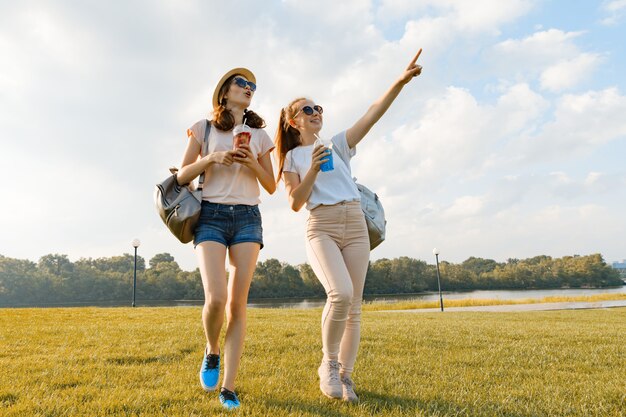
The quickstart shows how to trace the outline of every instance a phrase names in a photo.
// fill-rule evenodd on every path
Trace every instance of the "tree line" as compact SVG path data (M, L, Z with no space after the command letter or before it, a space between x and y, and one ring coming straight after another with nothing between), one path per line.
M82 258L72 263L65 254L50 254L41 257L37 263L27 260L14 259L0 255L0 306L43 305L76 303L128 301L131 296L135 258L130 254L105 258ZM560 258L541 256L525 259L510 259L500 263L490 259L471 257L461 263L439 262L442 291L501 289L593 288L624 285L618 271L607 264L599 253L585 256L567 256ZM147 266L144 257L137 257L137 300L200 300L204 298L199 269L184 272L169 253L160 253L150 259ZM385 258L370 262L365 287L365 294L403 294L437 290L436 266L410 257L400 257L393 259ZM269 259L258 263L250 289L250 298L322 297L326 293L307 263L294 266L276 259Z

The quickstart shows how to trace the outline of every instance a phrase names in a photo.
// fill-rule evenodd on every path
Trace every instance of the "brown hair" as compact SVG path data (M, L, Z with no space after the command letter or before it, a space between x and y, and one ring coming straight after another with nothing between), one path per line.
M239 74L235 74L228 78L222 85L218 94L218 99L219 105L213 112L213 117L212 124L221 131L228 131L234 128L235 121L233 114L226 106L226 100L224 97L229 90L233 80ZM244 118L247 120L245 124L253 128L263 128L267 126L263 118L251 110L246 109L244 112Z
M285 159L287 152L295 148L301 144L300 132L289 124L289 120L291 120L297 111L295 104L307 98L300 97L291 101L287 107L281 109L278 127L276 133L274 141L276 149L276 153L278 158L278 170L277 183L281 180Z

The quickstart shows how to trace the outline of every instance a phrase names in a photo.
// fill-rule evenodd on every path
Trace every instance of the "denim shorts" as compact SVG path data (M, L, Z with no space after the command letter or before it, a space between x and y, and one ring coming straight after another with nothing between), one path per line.
M200 243L206 241L214 241L229 247L236 244L246 242L257 242L263 249L262 230L262 221L260 212L257 205L231 205L212 203L204 200L201 205L201 213L199 221L194 234L194 247Z

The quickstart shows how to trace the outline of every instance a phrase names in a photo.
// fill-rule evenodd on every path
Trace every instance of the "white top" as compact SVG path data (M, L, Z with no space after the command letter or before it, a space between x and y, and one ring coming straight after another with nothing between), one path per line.
M332 137L333 164L335 169L325 172L319 172L306 205L307 210L311 210L320 205L333 205L345 201L360 201L360 195L355 183L352 178L349 161L356 153L356 148L349 148L346 137L346 132L344 131ZM314 145L299 146L286 153L283 171L297 173L302 180L310 168Z
M236 204L255 205L260 203L260 191L257 179L252 170L234 161L231 166L216 163L211 165L205 172L205 177L202 194L203 200L222 204ZM255 158L259 158L274 149L274 144L264 129L251 128L250 148ZM209 135L209 146L208 153L233 150L233 131L222 131L212 126ZM200 120L187 130L187 134L192 137L202 146L204 136L206 128L206 120Z

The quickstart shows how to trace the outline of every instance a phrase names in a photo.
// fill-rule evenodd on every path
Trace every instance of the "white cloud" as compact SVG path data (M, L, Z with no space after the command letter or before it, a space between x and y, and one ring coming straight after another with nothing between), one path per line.
M356 28L361 28L372 20L371 10L373 5L371 0L349 0L338 2L331 0L319 0L315 2L304 2L296 0L283 0L282 2L291 10L311 21L316 21L321 26L326 26L326 24L337 25L345 27L350 32L350 26ZM348 22L354 23L350 25L345 24Z
M590 172L586 178L584 182L586 186L592 186L601 182L604 176L604 174L599 172Z
M418 192L431 189L456 176L468 179L482 176L497 161L501 159L498 150L502 143L506 143L524 132L533 132L537 127L538 120L548 105L545 99L524 84L518 84L506 89L494 105L479 103L468 90L451 87L441 96L432 98L422 106L407 111L417 116L413 123L401 125L387 134L384 140L369 139L359 151L359 157L354 162L355 172L363 171L361 167L378 166L380 170L388 173L384 178L379 175L379 170L361 172L361 178L365 181L371 181L390 194L401 193L405 190L414 189ZM402 205L403 201L399 200L397 204Z
M464 197L457 198L452 205L448 208L443 211L443 216L449 218L464 218L478 215L484 207L484 202L482 198L478 196L462 196Z
M601 56L597 54L584 53L573 59L560 62L551 66L541 73L540 80L542 88L552 91L559 91L576 86L583 80L591 77L595 68L601 63Z
M29 8L19 8L15 7L9 18L3 19L0 35L0 55L4 58L0 71L0 122L15 126L20 122L15 116L16 112L26 113L38 111L40 115L48 110L41 98L51 92L65 99L71 99L77 96L77 87L86 79L92 79L100 73L94 74L102 63L100 53L101 45L82 21L72 21L51 7Z
M444 17L448 30L456 30L462 32L497 32L500 26L525 14L533 8L534 1L518 0L506 0L495 2L488 0L481 0L470 2L459 0L419 0L415 1L403 0L383 0L377 11L378 18L385 20L407 18L416 19L426 15L427 19Z
M584 178L576 179L564 172L556 172L550 173L550 178L546 178L546 184L550 187L547 191L556 197L571 201L572 200L584 201L604 195L608 195L613 194L622 187L626 180L626 173L610 174L592 171L585 174Z
M574 41L586 32L581 31L573 32L566 32L555 28L541 31L521 39L508 39L493 46L486 54L486 59L493 67L500 78L515 79L519 82L532 82L536 79L540 79L542 87L550 90L557 91L574 86L579 82L591 76L590 72L596 67L601 58L600 54L582 52ZM564 79L559 78L564 75Z
M522 137L514 143L510 153L525 161L559 159L579 154L614 140L621 139L626 135L626 120L623 116L626 112L626 96L622 95L616 88L609 88L601 91L592 91L581 94L568 94L557 100L553 120L543 125L539 134Z
M544 31L537 32L523 39L509 39L499 43L494 46L495 50L513 55L518 55L523 54L522 58L527 59L531 57L538 59L554 58L555 54L558 56L570 56L578 52L578 49L571 41L585 33L580 31L576 32L566 32L552 28Z
M619 200L620 190L626 182L626 172L619 175L590 172L579 178L574 178L566 172L554 172L543 175L530 174L522 175L509 175L505 178L493 179L490 186L479 186L479 194L456 197L454 195L475 187L482 182L471 181L463 185L454 183L454 190L448 192L447 187L441 187L426 194L420 193L413 194L412 200L419 203L420 210L413 206L407 213L394 212L392 217L394 221L390 227L390 238L400 243L400 247L426 254L430 245L440 246L446 250L448 259L462 260L475 253L498 258L533 256L542 253L557 255L589 252L584 241L569 240L574 227L577 235L587 236L597 244L601 236L606 233L616 240L619 232L610 228L620 223L620 208L607 203L613 195ZM593 230L593 216L600 213L606 217L601 220L601 230ZM520 255L510 250L514 246Z
M549 101L536 92L534 92L527 84L523 83L510 86L498 99L496 109L496 113L493 118L494 125L501 136L517 134L523 132L529 132L535 130L539 121L550 106Z
M620 210L592 203L577 205L562 205L548 203L537 207L514 205L505 207L496 213L485 216L469 216L453 220L435 209L427 216L416 217L409 227L395 219L389 238L399 243L398 248L392 252L386 251L385 243L379 247L380 256L395 256L419 253L422 259L429 259L432 248L437 247L441 252L440 259L459 262L471 256L476 256L502 260L509 258L524 258L544 254L552 256L560 256L601 252L607 241L619 242L621 230L617 226L622 224Z
M614 0L610 1L606 1L603 3L601 8L605 11L609 13L609 16L601 20L601 23L608 26L616 25L621 19L626 8L626 0Z
M449 0L445 2L455 9L455 16L458 22L459 28L475 31L484 30L485 27L495 30L498 26L511 21L527 13L533 6L534 1L514 0L493 2L489 0L482 0L470 2L459 0ZM432 3L440 4L439 0Z
M614 0L610 1L607 1L603 4L603 8L608 11L613 12L620 11L624 9L626 9L626 0Z
M521 39L508 39L497 44L485 54L486 60L494 67L495 73L502 79L512 79L533 84L537 81L543 90L559 93L569 89L580 88L596 80L598 70L603 69L600 64L604 63L609 54L582 50L577 44L577 40L588 32L584 31L567 32L554 28L541 31Z
M92 166L90 162L70 159L54 158L34 152L25 153L14 146L3 146L3 151L0 155L0 164L9 176L17 175L18 179L5 183L4 193L12 196L0 218L0 228L3 232L3 250L9 249L5 244L28 251L37 248L49 247L48 252L92 253L105 246L110 239L116 240L132 228L133 223L141 222L144 214L132 211L132 203L136 198L137 190L128 187L125 181L115 180L111 173ZM32 168L25 169L24 163Z

